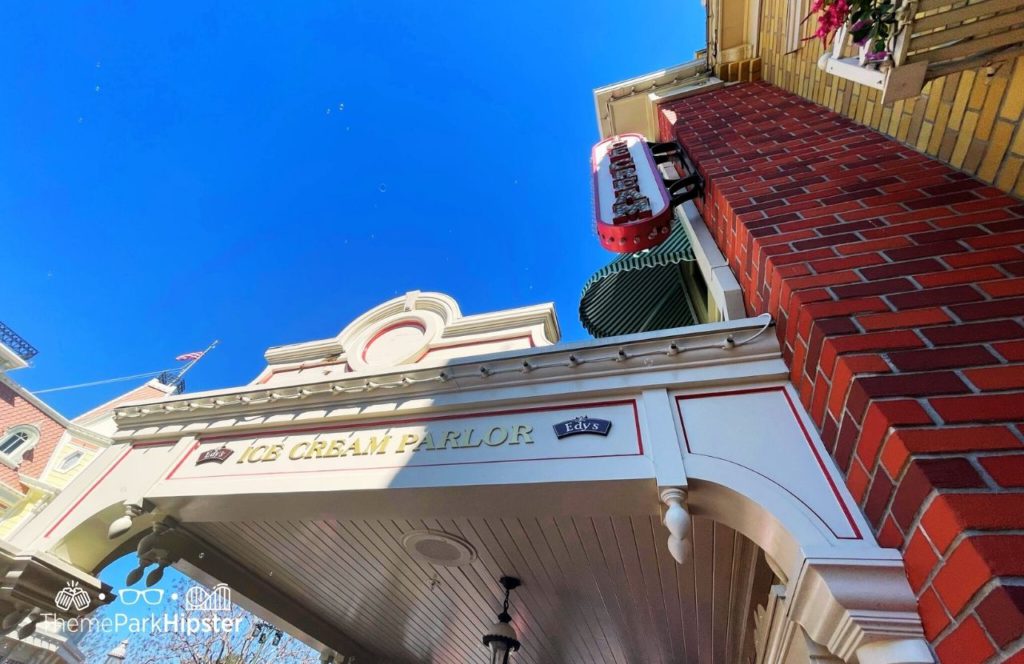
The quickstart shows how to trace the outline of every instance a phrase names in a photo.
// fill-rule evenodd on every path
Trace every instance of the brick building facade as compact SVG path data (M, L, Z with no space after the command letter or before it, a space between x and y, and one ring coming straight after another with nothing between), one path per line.
M48 503L110 443L108 435L113 429L110 418L113 408L123 402L166 395L173 390L154 379L73 419L69 419L24 388L8 375L8 371L19 367L0 365L0 483L0 539L10 536L22 522ZM11 348L5 348L6 355L14 356Z
M76 418L68 419L10 377L9 372L26 369L36 351L10 328L0 324L0 466L0 550L8 551L12 539L46 507L112 443L109 436L113 428L111 413L122 402L166 395L174 390L156 380L150 381ZM31 635L8 629L0 638L0 654L5 662L32 662L40 664L76 664L85 660L74 636L45 621Z
M1007 194L810 102L763 82L735 86L670 103L661 109L662 139L679 139L707 179L703 215L743 289L750 314L772 313L791 371L791 379L881 543L902 550L928 636L942 662L983 662L1024 653L1024 535L1024 339L1024 204Z
M951 664L1024 662L1024 336L1024 123L1023 8L937 0L906 5L890 61L877 70L856 59L857 47L840 34L826 53L814 33L808 0L708 0L708 48L693 62L595 90L601 136L640 131L650 140L679 141L704 179L704 197L695 201L707 233L735 277L748 315L772 314L793 385L881 545L901 550L928 640L938 660ZM916 63L924 78L893 97L893 81Z

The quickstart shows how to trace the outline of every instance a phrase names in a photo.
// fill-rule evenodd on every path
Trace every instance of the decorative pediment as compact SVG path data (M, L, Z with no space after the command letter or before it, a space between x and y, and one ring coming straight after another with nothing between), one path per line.
M332 338L271 348L264 354L269 366L254 380L255 384L285 384L317 378L365 373L371 374L408 366L442 364L451 359L549 345L558 341L559 331L552 304L546 304L464 317L455 300L441 293L413 291L388 301L360 316Z

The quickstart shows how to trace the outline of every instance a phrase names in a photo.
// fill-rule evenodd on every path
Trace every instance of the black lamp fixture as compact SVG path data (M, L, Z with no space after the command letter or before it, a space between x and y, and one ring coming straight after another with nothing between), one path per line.
M490 664L509 664L511 652L519 650L521 644L514 629L510 624L511 618L508 612L510 591L522 585L520 579L514 577L504 576L499 581L505 590L502 612L498 614L498 620L485 634L482 639L484 646L489 648L491 653Z
M261 621L253 626L253 639L263 646L270 637L272 646L278 646L282 638L283 634L282 630L278 629L269 623Z

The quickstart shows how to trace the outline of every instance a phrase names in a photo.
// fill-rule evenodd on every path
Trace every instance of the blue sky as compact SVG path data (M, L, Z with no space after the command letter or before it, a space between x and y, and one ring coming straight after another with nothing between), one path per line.
M330 336L371 306L412 289L451 293L467 314L554 300L566 340L585 338L576 315L579 291L589 275L613 257L600 248L591 230L589 150L597 135L592 88L690 59L704 43L703 10L697 0L478 3L312 2L297 3L6 3L0 10L0 219L8 248L0 318L41 350L33 367L13 376L33 390L171 367L175 356L221 338L223 344L190 375L190 391L241 384L258 374L266 346ZM60 410L72 416L128 388L128 384L45 395Z

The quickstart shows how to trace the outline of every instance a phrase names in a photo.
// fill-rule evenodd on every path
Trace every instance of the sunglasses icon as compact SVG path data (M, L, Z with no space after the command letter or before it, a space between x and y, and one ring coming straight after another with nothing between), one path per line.
M140 598L147 604L153 606L163 603L164 589L156 588L152 588L141 590L137 589L125 588L119 594L121 601L124 605L132 605L137 604Z

